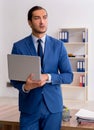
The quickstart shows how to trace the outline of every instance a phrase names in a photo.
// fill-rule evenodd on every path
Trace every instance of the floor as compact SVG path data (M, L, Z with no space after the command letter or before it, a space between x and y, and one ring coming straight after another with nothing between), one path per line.
M64 101L64 105L70 109L78 109L82 108L94 111L94 101L82 102L78 102L68 101ZM4 97L0 97L0 105L8 104L9 105L18 105L18 98Z

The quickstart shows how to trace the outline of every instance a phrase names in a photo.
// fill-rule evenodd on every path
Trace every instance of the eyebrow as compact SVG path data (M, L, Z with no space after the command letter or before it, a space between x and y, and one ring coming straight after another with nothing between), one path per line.
M41 17L38 15L33 15L33 17ZM46 14L44 15L42 16L49 16Z
M41 16L33 16L33 18L37 18ZM48 17L48 15L44 15L41 17Z

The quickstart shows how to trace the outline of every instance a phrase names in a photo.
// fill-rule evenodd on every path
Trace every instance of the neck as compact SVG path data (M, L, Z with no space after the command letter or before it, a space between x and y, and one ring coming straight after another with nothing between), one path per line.
M36 33L32 32L32 34L38 38L42 38L45 34L46 33Z

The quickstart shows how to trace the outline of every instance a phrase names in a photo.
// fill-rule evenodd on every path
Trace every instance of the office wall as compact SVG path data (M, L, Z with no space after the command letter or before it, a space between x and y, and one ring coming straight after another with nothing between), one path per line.
M2 96L17 97L18 93L19 92L15 89L6 87L6 83L9 81L8 78L7 62L7 58L6 55L11 52L11 49L14 42L30 34L31 33L31 29L29 27L27 21L27 13L30 8L35 5L40 5L47 9L49 17L49 22L48 29L47 33L52 36L57 37L58 35L58 29L62 27L87 27L89 30L89 83L88 96L89 100L94 100L94 86L93 79L94 75L93 70L94 64L93 60L94 50L94 35L93 37L94 31L94 13L93 15L94 9L94 0L15 0L0 0L0 18L1 16L0 25L0 96Z

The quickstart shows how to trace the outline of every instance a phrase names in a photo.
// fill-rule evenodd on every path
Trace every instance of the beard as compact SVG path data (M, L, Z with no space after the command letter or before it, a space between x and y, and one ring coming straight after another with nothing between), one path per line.
M42 34L46 32L47 30L47 28L42 29L44 28L36 29L37 28L32 28L33 32L37 33L38 34Z

